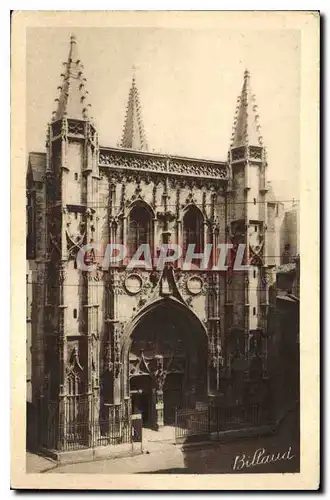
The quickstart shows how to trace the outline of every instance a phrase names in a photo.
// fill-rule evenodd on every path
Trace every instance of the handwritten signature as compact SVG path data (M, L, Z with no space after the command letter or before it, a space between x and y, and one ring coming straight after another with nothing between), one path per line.
M253 467L259 465L264 465L270 463L274 463L278 461L292 460L296 456L291 453L292 448L290 445L289 449L282 453L281 452L269 454L265 448L259 448L254 452L253 456L244 454L238 455L235 458L233 466L233 470L241 470L245 468Z

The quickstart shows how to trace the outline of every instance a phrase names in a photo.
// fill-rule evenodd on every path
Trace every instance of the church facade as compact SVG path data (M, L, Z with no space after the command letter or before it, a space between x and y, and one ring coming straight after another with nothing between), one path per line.
M71 36L69 54L57 101L57 108L48 127L45 152L30 152L27 173L27 235L29 332L31 348L31 402L37 406L42 401L51 425L57 428L62 440L69 439L71 425L76 422L115 421L138 412L142 414L143 424L157 428L174 423L175 407L192 408L212 402L219 404L243 403L246 393L246 381L251 381L257 369L260 378L267 378L268 331L267 326L269 281L274 269L276 202L269 194L266 152L260 132L257 109L251 87L249 72L245 70L241 94L238 99L231 143L223 162L159 154L149 152L142 116L139 92L133 77L120 148L99 145L97 129L91 119L86 84L75 38ZM86 253L85 263L92 266L90 271L80 269L76 258L82 246L99 244L102 250L113 241L127 248L126 260L113 264L106 270L101 265L104 251ZM138 267L129 270L127 262L141 244L149 244L154 258L152 268ZM195 253L202 253L211 243L210 266L203 268L196 257L190 270L183 266L184 257L190 244L195 244ZM162 245L178 244L183 252L180 258L159 269L156 264ZM228 268L220 271L212 269L218 258L217 247L220 243L229 245ZM238 246L244 244L244 269L235 272L233 262Z

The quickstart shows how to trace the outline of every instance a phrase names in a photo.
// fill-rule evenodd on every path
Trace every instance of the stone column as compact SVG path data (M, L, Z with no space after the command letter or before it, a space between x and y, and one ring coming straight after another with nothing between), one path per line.
M127 234L127 218L128 217L124 216L122 218L122 243L124 246L127 252L131 250L127 248L128 241ZM129 260L126 260L126 264L128 261ZM129 257L131 257L130 255Z
M152 255L151 255L153 266L155 261L156 256L157 240L157 218L153 218L152 221L152 239L151 243L152 247Z
M122 366L121 367L120 350L120 325L118 320L114 320L113 329L113 344L114 366L114 405L121 405L121 379L120 381Z
M179 218L176 222L176 241L177 245L180 247L181 251L183 246L182 235L182 222ZM182 256L178 259L177 260L177 266L178 268L182 268L183 259Z
M155 396L155 411L156 415L155 416L156 426L157 430L164 425L164 407L163 392L163 388L165 381L167 373L163 370L163 356L159 355L157 358L157 369L155 373L155 381L156 385Z
M164 410L163 391L163 387L157 387L155 394L156 398L155 404L156 414L156 426L157 430L164 426Z

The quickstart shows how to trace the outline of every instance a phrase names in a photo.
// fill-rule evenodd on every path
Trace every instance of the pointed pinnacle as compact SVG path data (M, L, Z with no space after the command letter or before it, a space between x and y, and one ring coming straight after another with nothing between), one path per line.
M231 147L247 146L248 144L253 145L260 145L262 142L262 138L260 132L259 116L257 112L258 110L255 100L255 95L252 94L250 82L250 72L246 69L244 72L244 79L240 97L237 102L234 120L234 131L231 142Z
M61 87L59 87L60 95L57 110L57 118L61 118L63 116L68 116L72 118L83 119L88 119L87 105L82 104L87 98L88 92L84 88L86 80L83 76L83 74L81 61L78 55L78 50L76 38L74 34L71 34L70 39L70 44L68 58L65 64L66 69L63 75L63 82Z

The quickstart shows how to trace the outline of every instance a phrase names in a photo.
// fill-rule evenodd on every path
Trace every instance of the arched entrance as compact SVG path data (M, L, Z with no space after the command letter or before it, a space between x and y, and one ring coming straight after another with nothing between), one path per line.
M144 312L134 326L127 341L126 352L126 361L128 381L125 385L131 399L132 411L141 413L144 425L156 428L174 423L175 407L195 407L197 402L205 402L207 398L207 336L204 328L193 312L176 300L170 299L163 299Z

